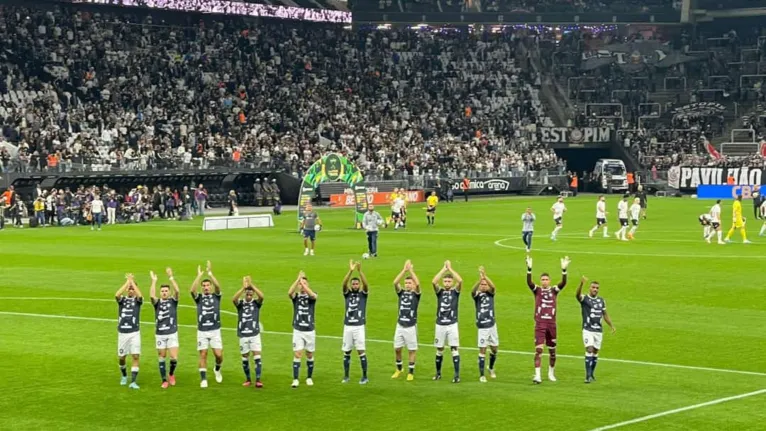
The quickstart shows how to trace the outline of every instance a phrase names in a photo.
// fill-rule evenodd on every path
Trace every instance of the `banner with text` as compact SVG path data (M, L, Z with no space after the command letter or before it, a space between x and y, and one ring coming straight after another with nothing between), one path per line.
M698 186L705 185L732 185L727 183L728 178L732 177L734 181L733 185L744 186L764 185L763 169L759 168L737 167L728 168L722 167L681 167L675 166L670 169L668 173L668 185L673 188L686 192L692 192L696 191Z
M342 194L334 194L330 196L330 205L333 206L349 207L356 206L356 195L352 189L348 189ZM366 200L368 205L387 205L391 203L393 199L391 193L381 192L368 192L366 194ZM406 201L409 203L416 203L425 201L424 191L420 190L415 191L406 191Z
M591 143L608 143L612 141L612 129L608 127L586 127L578 128L556 127L543 127L540 129L542 142L553 144L567 144L572 146L576 146Z
M697 199L735 199L739 196L741 196L745 199L752 199L757 191L755 186L745 185L738 185L734 186L730 185L699 185L697 188Z
M525 186L525 177L505 177L503 178L469 178L468 194L508 194L521 192ZM455 194L459 194L463 193L462 184L462 180L454 180L452 187Z

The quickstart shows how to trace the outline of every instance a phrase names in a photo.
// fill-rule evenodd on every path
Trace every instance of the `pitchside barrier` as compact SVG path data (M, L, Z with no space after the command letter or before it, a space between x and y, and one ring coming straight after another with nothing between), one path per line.
M257 214L253 215L233 216L209 217L205 217L202 228L203 231L255 228L274 227L273 219L271 214Z

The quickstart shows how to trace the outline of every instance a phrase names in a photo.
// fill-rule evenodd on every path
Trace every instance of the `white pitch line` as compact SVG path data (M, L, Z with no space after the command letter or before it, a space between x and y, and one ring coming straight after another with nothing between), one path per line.
M546 249L537 248L533 247L532 251L542 252L574 254L597 255L622 256L639 257L657 257L680 258L705 258L728 259L756 259L761 260L766 259L765 255L728 255L722 254L718 255L706 254L708 255L694 254L677 254L655 253L616 252L604 251L588 251L580 250L574 251ZM518 240L518 237L510 237L495 241L494 244L500 247L514 250L525 251L527 248L520 246L514 246L503 244L503 242L511 240ZM712 245L709 247L717 247Z
M766 389L759 390L743 394L718 399L706 402L670 410L625 421L596 428L590 431L604 431L638 423L644 422L658 418L683 412L706 407L750 397L759 395L766 394Z
M599 357L599 361L649 366L689 370L736 374L766 377L766 373L759 372L684 365L621 359L614 359ZM22 316L48 318L55 318L116 323L115 319L96 318L76 316L43 314L12 312L0 311L0 315ZM45 298L23 297L0 297L0 301L5 300L59 300L105 302L113 302L109 299L87 298ZM530 356L535 354L533 352L498 349L498 352L508 354ZM271 331L261 331L265 334L288 336L293 336L291 332ZM577 359L581 360L584 357L576 355L558 354L559 358ZM366 339L367 342L375 343L392 344L392 340ZM317 335L317 338L341 340L341 336ZM179 327L197 329L195 325L178 324ZM462 350L479 351L474 347L461 347ZM434 347L430 344L418 343L422 347ZM150 321L141 321L142 324L155 325ZM235 331L235 328L221 328L228 331ZM222 311L222 313L236 315L236 313ZM185 305L180 305L181 307L192 308L196 307Z

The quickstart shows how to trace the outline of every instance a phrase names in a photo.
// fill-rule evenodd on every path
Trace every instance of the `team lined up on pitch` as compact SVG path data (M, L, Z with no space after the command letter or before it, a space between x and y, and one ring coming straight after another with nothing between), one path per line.
M212 349L215 360L214 373L216 383L222 383L223 343L221 332L221 285L213 274L211 263L207 262L206 268L199 267L190 291L197 308L197 347L199 359L200 388L207 388L207 353ZM442 379L442 365L445 348L449 347L454 368L453 383L460 383L460 367L458 315L463 279L447 260L432 280L437 303L434 345L436 349L434 381ZM351 261L342 282L342 293L345 299L344 330L342 342L344 383L349 383L351 354L355 350L359 356L362 374L359 384L368 384L368 365L365 329L369 284L359 262ZM549 354L548 379L555 382L557 334L557 297L567 283L568 256L561 259L562 280L554 286L548 273L541 273L539 286L532 279L532 259L527 255L527 285L535 297L535 374L532 383L541 384L541 364L543 349L547 347ZM169 267L166 271L170 284L161 284L157 297L157 275L151 271L150 298L155 310L155 336L162 388L176 385L175 372L178 365L178 309L180 290L172 271ZM398 298L398 317L393 341L396 368L392 378L398 378L404 373L403 350L408 350L407 381L414 380L418 344L417 326L421 293L420 281L409 259L392 282ZM231 300L237 311L237 329L245 386L263 387L262 376L260 310L265 299L262 292L247 275ZM118 324L118 354L121 373L121 384L136 390L141 350L140 317L143 296L132 274L127 274L125 282L115 294L119 309ZM287 292L293 304L293 388L298 388L302 359L305 353L307 371L305 384L312 387L316 341L315 318L317 294L310 286L307 276L301 271ZM496 378L495 367L499 343L495 309L496 286L480 266L471 294L475 304L475 322L477 329L479 380L486 383L486 369L491 378ZM606 302L599 295L599 282L590 282L586 295L581 294L587 278L583 277L575 295L581 305L586 374L585 383L592 383L602 340L602 319L615 331L606 309ZM127 374L127 357L132 359L130 379ZM255 367L254 384L250 366L251 357ZM169 356L169 371L166 365Z

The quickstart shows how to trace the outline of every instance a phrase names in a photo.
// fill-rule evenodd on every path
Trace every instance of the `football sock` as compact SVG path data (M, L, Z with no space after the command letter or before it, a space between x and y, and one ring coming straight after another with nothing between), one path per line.
M296 358L295 357L293 364L293 377L295 381L299 378L299 374L301 365L301 363L300 359Z
M254 358L255 366L256 370L255 375L256 373L256 380L260 380L262 372L262 360L260 355L256 355Z
M131 370L131 382L134 383L136 382L139 369L138 367L132 367Z
M170 362L169 376L174 376L175 370L177 366L177 360L175 359L171 359Z
M122 377L127 377L127 370L125 365L120 365L120 369Z
M479 368L480 376L484 376L485 372L485 355L481 354L479 354L478 359Z
M586 378L590 378L591 374L592 354L590 352L586 352L585 355L585 362Z
M165 358L160 358L159 361L159 371L163 382L166 381L166 363Z
M635 233L636 229L635 225L633 228L632 226L629 232L629 235L633 235Z
M562 227L558 226L556 227L555 227L552 233L552 236L554 236L554 238L561 229L561 228Z
M221 369L221 363L216 360L216 363L214 368L216 372L219 372Z
M708 236L710 232L710 228L709 226L705 226L703 232L703 236Z
M459 352L455 349L452 353L453 358L454 372L455 377L458 377L460 373L460 359Z
M605 227L603 227L603 235L606 236L608 235L608 229L605 225Z
M591 378L592 376L593 378L598 359L598 355L594 353L591 359Z
M741 236L743 240L743 241L747 241L747 236L745 228L744 227L740 229Z
M539 369L541 365L541 356L543 351L542 348L536 348L535 350L534 363L536 369Z
M415 362L409 362L408 367L408 373L410 374L414 374L415 366Z
M351 360L350 353L344 353L343 359L344 377L347 378L349 377L350 367L350 362Z
M401 360L397 360L396 363L396 367L398 371L402 371L403 367L403 362Z
M495 353L490 353L489 364L489 370L494 370L496 360L497 356Z
M761 228L760 233L759 231L759 235L763 235L766 230L766 224L764 224Z
M555 367L556 359L556 353L555 349L551 348L549 348L549 364L550 368L554 368Z
M437 375L440 375L442 366L443 357L441 352L437 352L435 360L436 372Z
M251 376L249 360L248 358L243 358L242 361L242 368L248 382L251 381Z
M728 232L726 236L726 240L729 240L733 234L735 229L735 228L733 225Z
M722 231L718 231L717 233L718 241L722 241Z
M368 361L367 358L366 354L362 354L361 356L360 354L360 360L363 378L367 378Z
M314 369L314 362L313 358L311 359L307 359L307 378L312 378Z
M202 381L207 380L206 375L206 369L204 368L200 368L199 371L200 377Z

